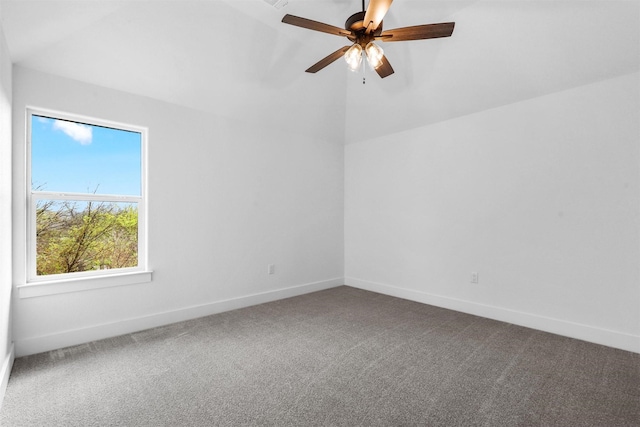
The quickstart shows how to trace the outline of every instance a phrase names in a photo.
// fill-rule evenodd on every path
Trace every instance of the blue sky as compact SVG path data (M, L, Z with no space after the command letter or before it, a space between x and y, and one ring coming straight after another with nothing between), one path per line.
M93 193L96 188L98 194L141 195L141 134L132 132L54 119L33 115L31 126L32 185L34 189L40 186L40 190L85 193Z

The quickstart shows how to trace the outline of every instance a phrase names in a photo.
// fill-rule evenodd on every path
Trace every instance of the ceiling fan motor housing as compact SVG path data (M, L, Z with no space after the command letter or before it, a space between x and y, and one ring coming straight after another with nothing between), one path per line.
M361 11L350 16L345 23L345 29L352 31L354 35L348 36L346 37L351 41L360 44L364 48L367 44L375 39L375 37L380 35L382 31L383 25L382 20L376 29L372 33L368 34L366 32L366 28L364 24L365 11Z

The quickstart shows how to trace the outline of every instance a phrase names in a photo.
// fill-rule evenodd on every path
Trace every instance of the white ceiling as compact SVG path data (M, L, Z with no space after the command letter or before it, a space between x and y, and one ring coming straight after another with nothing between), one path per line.
M383 80L367 69L365 86L361 74L350 73L340 60L314 75L303 70L347 43L347 39L281 24L282 15L289 13L341 27L348 16L361 9L361 0L288 0L288 5L279 11L262 0L0 0L2 24L14 64L226 116L250 121L259 126L275 126L349 142L432 123L638 71L640 67L640 2L636 0L530 0L491 1L475 0L396 0L384 20L385 29L428 23L456 21L452 38L381 44L396 73Z

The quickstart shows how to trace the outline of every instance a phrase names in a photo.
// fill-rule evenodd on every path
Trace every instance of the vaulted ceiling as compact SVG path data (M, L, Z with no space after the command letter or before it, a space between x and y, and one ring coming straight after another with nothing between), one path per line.
M348 143L448 119L638 71L640 67L640 2L633 0L503 1L465 0L395 0L383 23L386 29L429 23L456 21L452 38L381 44L396 73L382 80L368 69L364 86L363 75L349 72L343 61L337 61L315 75L303 71L326 55L349 42L343 38L287 25L280 22L285 12L341 27L348 16L361 9L361 0L290 0L284 8L276 9L263 0L126 0L0 0L0 17L14 64L82 81L121 90L265 126L281 127Z

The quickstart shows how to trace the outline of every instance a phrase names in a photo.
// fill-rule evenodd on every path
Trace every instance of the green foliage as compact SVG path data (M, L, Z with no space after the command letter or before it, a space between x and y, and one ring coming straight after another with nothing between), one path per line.
M39 203L36 212L36 234L37 256L36 265L37 275L59 274L101 269L132 267L138 265L138 212L136 206L101 202L85 202L80 209L78 203L48 201Z

